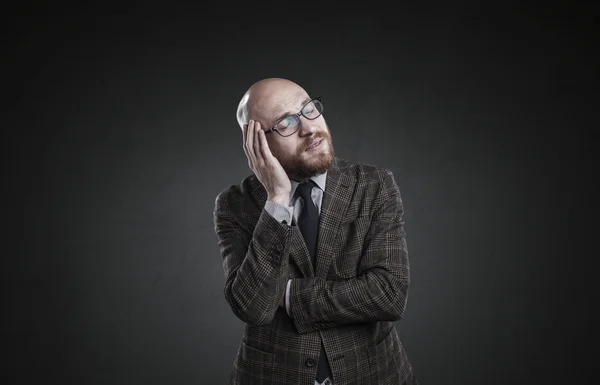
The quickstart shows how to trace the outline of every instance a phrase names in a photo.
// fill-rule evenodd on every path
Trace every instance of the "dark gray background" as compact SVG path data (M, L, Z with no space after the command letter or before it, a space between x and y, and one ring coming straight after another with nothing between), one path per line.
M588 340L592 303L585 300L585 260L598 249L585 250L584 241L591 235L581 203L597 190L579 185L593 177L591 122L585 115L594 108L590 98L597 60L589 53L592 9L499 7L491 9L399 5L398 11L362 7L326 10L315 3L294 4L294 8L276 11L228 4L181 7L171 3L150 8L98 7L22 9L10 14L3 61L6 101L3 107L6 212L16 215L5 235L18 246L6 255L6 340L10 343L3 376L15 383L132 384L225 384L239 343L242 323L234 317L223 297L224 275L211 219L216 193L249 174L235 117L236 104L249 85L263 77L280 76L296 81L314 96L322 96L337 156L392 169L403 195L412 280L405 318L396 324L421 384L495 384L572 383L595 365L579 346Z

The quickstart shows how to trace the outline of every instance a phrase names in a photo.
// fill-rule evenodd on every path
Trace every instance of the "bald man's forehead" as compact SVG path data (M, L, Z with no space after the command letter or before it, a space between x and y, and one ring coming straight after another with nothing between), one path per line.
M303 104L307 102L309 98L307 94L303 91L298 91L286 98L282 99L274 105L273 110L274 114L278 115L287 111L293 112L300 109Z
M304 104L308 102L310 98L304 90L295 90L297 91L286 95L280 93L267 95L254 103L252 103L252 114L261 119L267 124L271 124L274 123L281 118L289 114L296 113L301 109Z

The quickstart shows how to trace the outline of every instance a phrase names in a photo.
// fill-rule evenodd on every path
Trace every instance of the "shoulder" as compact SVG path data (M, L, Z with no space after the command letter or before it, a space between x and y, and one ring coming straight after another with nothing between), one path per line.
M215 199L215 208L217 209L234 207L249 199L255 189L261 187L260 183L254 174L251 174L243 179L238 183L227 186L219 191Z
M342 159L337 159L337 165L339 172L355 180L354 189L352 193L352 200L358 202L356 210L360 207L367 210L373 210L381 213L385 211L382 207L390 204L397 203L399 208L402 206L400 190L396 182L393 171L389 168L378 165Z
M358 184L378 184L391 182L395 183L393 171L388 168L380 166L362 162L353 161L341 158L336 158L336 165L342 173L352 177L356 180Z

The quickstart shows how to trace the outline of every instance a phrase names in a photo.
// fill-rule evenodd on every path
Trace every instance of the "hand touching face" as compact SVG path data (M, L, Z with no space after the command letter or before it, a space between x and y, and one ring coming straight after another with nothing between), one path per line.
M260 123L251 119L247 125L244 125L243 132L243 148L248 160L249 166L266 189L269 200L274 200L282 204L287 205L289 200L289 195L291 191L291 183L288 176L278 160L274 157L269 148L264 131L262 129Z

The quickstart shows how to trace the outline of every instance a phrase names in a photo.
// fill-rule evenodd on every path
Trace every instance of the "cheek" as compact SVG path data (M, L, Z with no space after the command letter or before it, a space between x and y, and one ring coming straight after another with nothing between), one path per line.
M273 155L277 156L279 158L284 157L282 158L287 158L291 155L295 154L296 153L296 149L292 145L292 143L283 143L279 142L275 143L269 144L269 147Z
M322 128L324 130L328 130L328 127L326 122L322 114L318 119L317 117L317 122L320 128Z
M281 147L281 151L282 151L289 156L290 155L295 155L298 151L298 143L294 140L290 140L287 142L282 144Z

